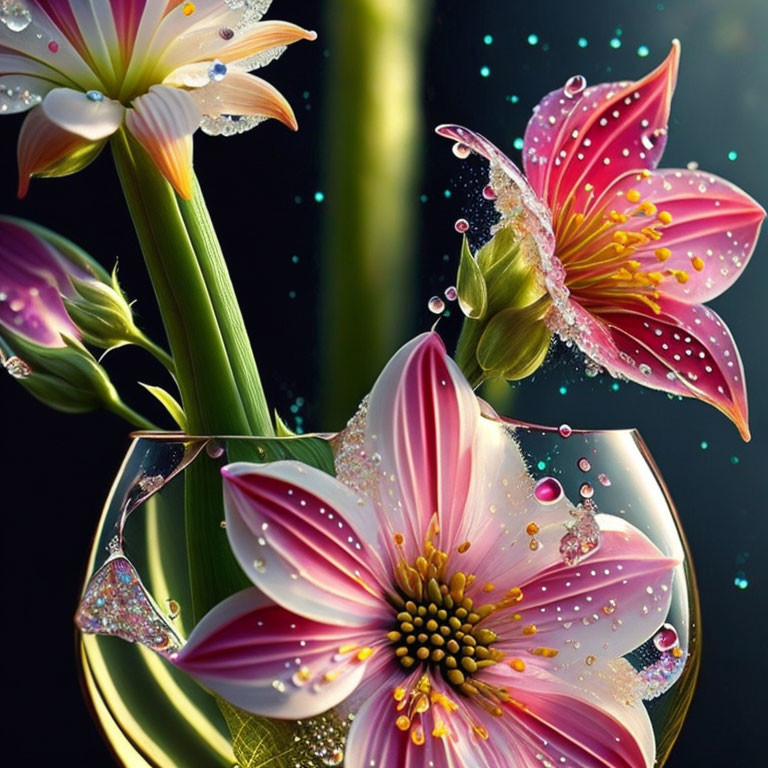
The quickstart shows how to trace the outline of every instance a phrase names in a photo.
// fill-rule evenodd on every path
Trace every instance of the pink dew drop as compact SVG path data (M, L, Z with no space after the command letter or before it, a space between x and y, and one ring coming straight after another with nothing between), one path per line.
M586 457L581 457L577 462L578 468L583 472L587 472L591 470L591 464Z
M582 92L586 86L586 79L581 75L574 75L566 82L563 88L564 95L569 98L573 98Z
M484 199L489 200L496 200L496 195L495 191L490 184L484 187L482 191L482 195Z
M442 313L445 309L445 304L443 300L438 296L432 296L428 302L428 308L432 313L437 314Z
M47 45L48 49L51 53L57 53L59 50L59 45L55 40L51 40Z
M585 499L591 499L594 494L594 489L592 485L588 483L583 483L580 487L579 492L581 497Z
M460 159L466 159L470 155L471 151L467 145L458 142L453 145L452 151L455 156Z
M654 646L661 652L669 651L670 650L679 644L679 637L675 628L670 623L665 623L653 638Z
M456 301L458 294L456 286L450 286L445 289L444 293L445 297L448 301Z
M562 486L558 480L552 477L544 477L537 482L534 488L534 497L542 504L548 505L556 503L563 497L564 493Z
M457 232L461 233L465 233L470 229L469 223L466 219L462 218L455 221L454 227Z
M561 424L558 430L561 437L565 438L569 438L572 434L573 430L568 424Z
M598 475L598 481L605 487L610 487L612 483L609 477L606 474L602 473Z

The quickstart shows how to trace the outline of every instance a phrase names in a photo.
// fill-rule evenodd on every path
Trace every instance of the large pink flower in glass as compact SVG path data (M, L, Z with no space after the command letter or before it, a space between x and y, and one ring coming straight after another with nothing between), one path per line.
M440 126L437 133L467 146L491 162L493 185L503 222L533 235L539 245L541 281L554 300L548 323L563 339L574 341L587 356L611 374L675 394L699 398L717 407L736 423L744 439L749 439L746 385L739 353L724 321L703 304L729 288L742 273L754 249L766 211L736 186L705 171L656 169L666 143L671 100L677 76L680 49L677 40L662 65L638 82L605 83L587 88L583 77L573 76L564 87L547 95L535 109L525 134L523 152L525 175L496 147L481 135L457 126Z
M674 560L667 558L638 530L615 516L597 515L601 544L576 565L564 563L558 547L574 509L564 497L540 504L519 448L502 421L481 414L478 401L435 333L421 336L401 349L382 373L367 402L342 434L335 478L292 460L263 465L237 463L224 468L227 532L235 555L257 587L239 593L212 610L195 629L174 661L219 695L252 712L276 718L305 719L340 704L356 714L346 745L346 768L421 766L477 768L535 767L545 764L613 768L648 768L654 764L655 744L650 719L641 703L628 701L614 686L629 665L622 657L649 639L667 615ZM651 610L644 607L651 592L660 597Z
M267 118L276 118L295 130L297 122L289 103L271 84L249 72L265 65L280 55L287 45L302 39L315 39L315 33L283 21L259 21L272 0L1 0L0 5L0 115L29 111L20 132L18 148L19 194L25 196L31 176L60 176L77 171L95 158L108 138L124 126L151 156L155 164L182 197L192 197L192 136L199 126L208 133L229 135L247 130Z

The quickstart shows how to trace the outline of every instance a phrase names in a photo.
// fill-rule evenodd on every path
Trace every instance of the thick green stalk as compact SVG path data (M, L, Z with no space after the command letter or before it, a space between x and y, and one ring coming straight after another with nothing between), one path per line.
M182 203L139 145L121 129L111 140L115 162L161 311L175 365L178 383L190 435L250 435L258 428L271 435L270 417L253 359L243 352L249 344L221 253L201 197L192 204ZM225 537L220 535L220 523L223 518L220 478L213 462L195 461L185 473L186 534L194 617L198 619L209 609L247 582L233 557ZM250 381L240 392L240 382Z
M326 90L327 106L325 187L328 213L324 245L322 308L323 389L327 424L340 426L372 384L381 367L405 338L412 325L413 308L412 279L417 254L416 219L418 208L416 183L420 164L419 140L422 91L422 38L432 3L427 0L330 0L326 16L329 30L328 46L333 53Z

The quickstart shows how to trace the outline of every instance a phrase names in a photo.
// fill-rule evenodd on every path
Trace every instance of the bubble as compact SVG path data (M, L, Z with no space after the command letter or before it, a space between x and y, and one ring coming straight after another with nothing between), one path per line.
M646 376L650 376L652 374L652 370L650 366L644 363L643 363L639 365L639 370L642 374Z
M466 233L470 228L469 224L467 220L463 218L456 219L454 226L455 230L460 233Z
M611 39L609 44L611 48L616 49L620 48L621 46L621 40L617 37L615 37Z
M609 477L603 473L598 474L598 481L605 487L610 487L612 483Z
M544 477L537 482L534 488L534 497L541 503L547 505L556 503L562 499L564 494L562 486L558 480L552 477Z
M104 94L97 90L90 90L86 92L86 97L90 100L94 102L102 102L104 99Z
M524 139L521 137L516 137L513 143L514 148L518 150L522 150L524 147Z
M638 57L644 58L648 56L650 52L648 46L644 45L640 45L637 50Z
M586 48L588 45L588 40L584 37L579 37L577 41L577 45L581 48Z
M491 185L486 185L482 191L482 195L484 199L489 200L496 200L496 193Z
M586 80L584 76L577 74L568 79L563 88L564 95L569 98L573 98L583 92L586 86Z
M562 438L567 438L571 436L573 431L569 425L564 423L559 426L558 431Z
M480 71L480 75L485 78L489 77L491 73L490 68L486 65L485 65L481 67Z
M653 639L654 646L661 652L669 651L674 647L678 645L679 641L678 633L672 625L668 623L664 623Z
M465 159L470 156L471 150L467 145L458 142L453 145L452 149L453 153L457 158L461 159Z
M324 193L321 191L316 191L314 194L314 198L315 202L320 203L324 201L325 197Z
M491 45L493 42L493 36L490 34L486 34L483 39L483 42L487 45Z
M592 485L585 482L580 487L579 492L581 497L585 499L591 499L594 494L594 489Z
M455 301L458 295L457 290L455 286L450 286L444 290L444 294L445 298L449 301Z
M209 65L208 74L210 81L219 82L223 80L227 74L228 70L226 64L216 59Z
M539 41L539 38L537 34L533 33L530 33L527 38L527 42L531 45L537 45Z
M736 151L732 150L728 152L727 157L729 161L736 161L738 158L738 154Z
M441 314L445 309L445 304L443 300L438 296L432 296L428 302L428 307L430 311L435 314Z
M3 0L0 3L0 22L6 25L9 30L13 32L20 32L26 29L32 21L31 15L25 4L22 0Z
M587 472L591 470L591 464L586 457L580 457L577 462L577 467L583 472Z
M743 570L739 570L736 574L734 581L734 585L741 590L745 590L749 586L749 582L745 572Z
M22 379L29 377L32 373L32 369L27 362L16 356L11 356L3 363L6 370L13 378Z
M212 440L206 444L206 451L207 455L211 458L216 459L220 458L224 453L225 449L221 444L216 441Z

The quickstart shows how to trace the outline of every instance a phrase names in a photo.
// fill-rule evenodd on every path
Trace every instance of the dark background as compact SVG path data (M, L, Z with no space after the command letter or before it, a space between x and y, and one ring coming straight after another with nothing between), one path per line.
M426 309L427 299L453 282L458 242L452 225L479 182L431 131L440 122L463 122L493 138L515 158L514 144L537 100L578 71L591 82L639 77L665 57L672 37L683 40L683 57L664 166L684 167L690 160L733 181L765 204L768 199L765 141L768 134L768 4L763 0L684 0L586 3L436 0L430 23L423 104L424 172L416 200L422 219L417 295L409 335L425 330L434 318ZM711 304L729 323L742 351L750 388L752 444L742 444L734 427L714 409L693 401L680 402L626 383L614 392L611 379L587 379L566 351L554 356L544 373L520 387L512 415L524 420L584 427L639 427L651 449L679 507L697 567L704 616L703 664L697 695L668 766L739 766L761 762L765 709L766 565L760 549L768 535L765 494L768 366L766 361L768 238L764 237L743 280ZM73 656L72 618L99 509L128 444L126 426L112 415L61 416L34 402L10 377L2 377L2 565L5 618L5 698L12 737L33 760L109 765L110 761L80 697ZM333 51L325 48L321 2L277 2L271 14L319 30L318 43L297 45L265 73L295 106L302 128L297 136L272 123L233 139L196 137L196 166L234 276L271 403L291 419L292 426L328 430L342 425L321 423L317 406L319 242L325 207L314 198L322 183L323 76ZM110 268L119 257L122 282L144 325L157 339L163 338L148 283L107 151L91 168L70 179L33 182L28 200L16 201L13 151L20 117L0 119L0 211L28 217L73 238ZM160 420L162 416L135 384L136 376L161 384L163 372L136 350L115 351L105 362L129 402ZM440 326L450 338L458 331L456 312ZM642 44L651 52L646 59L637 54Z

